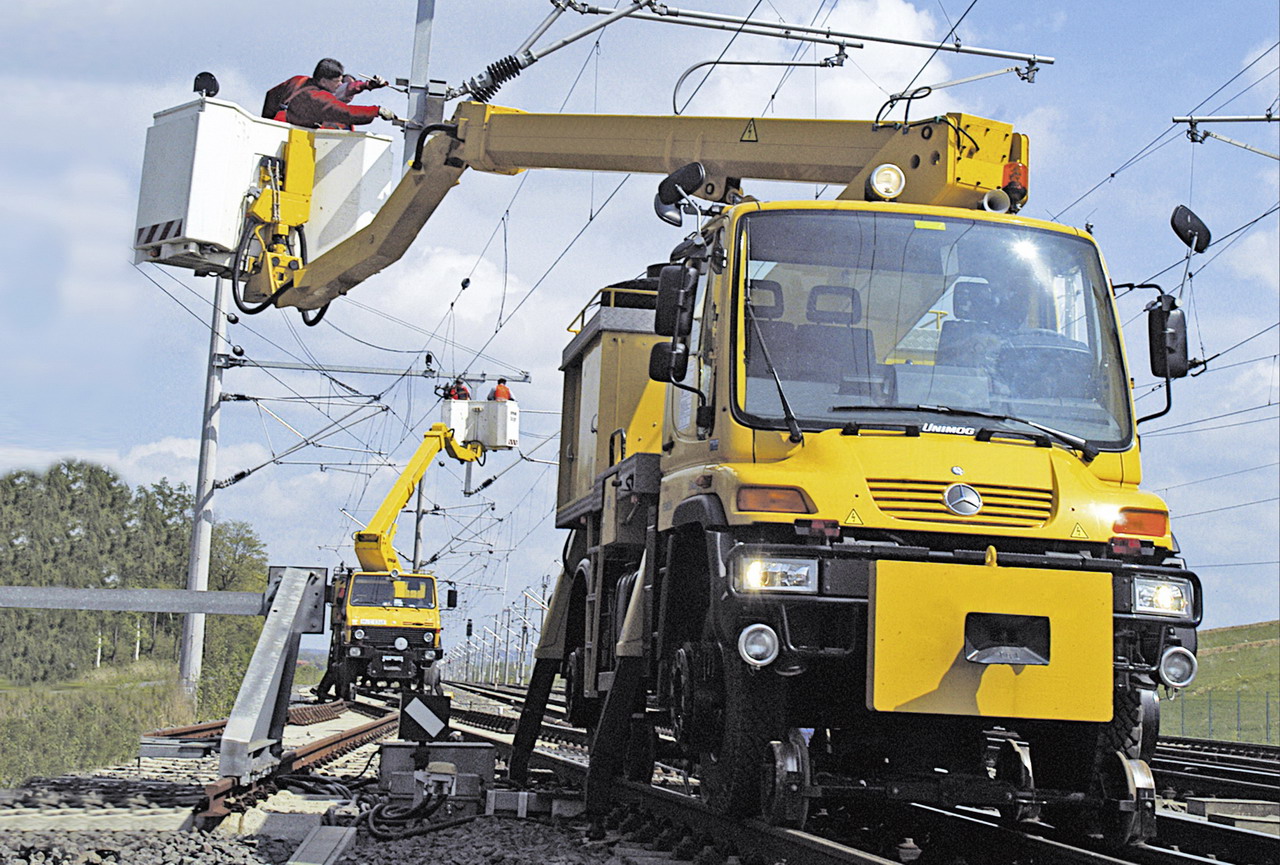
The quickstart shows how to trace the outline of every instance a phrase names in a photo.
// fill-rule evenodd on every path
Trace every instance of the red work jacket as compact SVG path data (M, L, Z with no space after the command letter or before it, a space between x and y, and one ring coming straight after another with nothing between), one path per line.
M263 118L285 121L285 110L290 100L309 80L308 76L300 75L292 77L270 89L266 95L261 114Z
M329 125L346 126L367 124L378 118L379 106L352 106L341 101L333 94L313 84L305 84L288 101L285 120L291 124L311 128L318 128Z

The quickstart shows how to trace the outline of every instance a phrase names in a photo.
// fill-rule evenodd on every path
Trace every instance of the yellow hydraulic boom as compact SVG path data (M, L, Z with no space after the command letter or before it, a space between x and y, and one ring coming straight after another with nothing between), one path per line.
M396 520L433 459L442 449L459 462L472 462L481 458L485 450L481 443L459 443L451 429L442 423L436 423L424 435L423 440L398 479L365 529L355 534L355 551L363 571L386 573L403 570L392 542L397 528Z
M465 168L512 175L530 167L665 174L696 160L706 168L707 180L694 194L707 200L731 203L739 198L742 178L825 183L846 187L839 197L863 199L876 169L889 162L906 174L906 185L897 200L917 204L982 207L988 195L1011 189L1025 198L1027 142L1011 125L957 112L901 127L864 121L689 117L538 114L468 101L459 105L451 122L424 129L419 155L371 223L294 273L292 283L275 299L278 305L316 310L400 258Z

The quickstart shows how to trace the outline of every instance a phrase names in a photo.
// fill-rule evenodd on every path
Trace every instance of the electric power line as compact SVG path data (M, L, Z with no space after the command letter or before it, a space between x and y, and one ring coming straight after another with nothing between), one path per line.
M1179 521L1183 521L1189 518L1214 513L1237 509L1265 503L1274 502L1280 500L1280 496L1274 496L1268 498L1199 511L1187 514L1183 514L1171 513L1171 516Z

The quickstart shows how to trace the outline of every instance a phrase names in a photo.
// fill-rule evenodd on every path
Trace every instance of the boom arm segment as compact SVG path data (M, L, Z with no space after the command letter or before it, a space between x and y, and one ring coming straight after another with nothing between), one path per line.
M538 114L479 103L461 103L453 115L454 134L436 136L425 146L420 166L409 170L373 222L305 267L277 304L315 310L398 259L466 168L510 175L531 167L666 174L691 161L702 162L708 177L698 196L713 201L732 201L743 178L845 185L841 198L862 198L869 174L882 163L894 163L906 172L907 186L898 200L918 204L981 207L984 194L1003 187L1006 163L1027 161L1027 136L1014 132L1011 125L966 114L949 114L901 130L867 121L655 116Z
M436 423L424 435L423 440L365 529L355 534L355 550L362 570L378 572L401 571L401 565L392 543L397 529L396 519L434 458L442 449L459 462L471 462L483 457L484 447L478 443L463 444L455 438L453 432L445 424Z

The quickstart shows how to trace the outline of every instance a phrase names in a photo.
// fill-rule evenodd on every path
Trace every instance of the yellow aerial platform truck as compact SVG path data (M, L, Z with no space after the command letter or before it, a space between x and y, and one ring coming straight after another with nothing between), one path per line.
M432 462L441 451L464 465L482 460L487 451L519 446L519 406L513 401L444 400L445 421L433 424L368 524L353 536L359 568L337 570L329 588L331 643L326 681L334 683L339 699L352 699L357 685L390 685L434 691L439 689L438 669L433 665L445 655L436 575L429 573L406 572L393 545L397 519ZM446 591L446 608L457 607L457 589L451 588Z
M955 113L902 124L812 120L531 114L481 103L460 103L451 121L422 129L417 156L400 182L362 212L351 232L327 230L320 256L287 258L297 206L230 208L219 242L191 242L180 213L153 205L139 220L138 256L223 274L267 294L264 302L314 312L399 258L466 168L510 174L533 167L663 173L654 208L670 223L695 214L700 223L660 266L600 291L574 323L561 361L565 379L557 521L569 534L512 760L513 777L523 775L553 678L564 675L571 719L593 730L588 807L619 773L647 780L658 747L695 766L703 798L722 811L802 826L810 809L872 796L997 807L1012 821L1044 820L1125 845L1153 834L1155 790L1147 763L1158 731L1158 687L1176 690L1193 680L1202 586L1180 558L1163 501L1143 490L1131 379L1109 276L1088 232L1017 215L1028 194L1028 140L1006 123ZM1173 297L1161 291L1149 309L1151 370L1168 381L1188 373L1185 323ZM744 187L744 178L837 185L835 200L757 201ZM340 161L327 159L325 193L318 173L310 218L325 218L329 189L366 201L365 184L336 182ZM1208 245L1208 229L1181 207L1173 227L1194 252ZM272 230L236 234L235 225L258 212ZM314 147L339 152L320 130ZM286 163L281 190L294 194Z

